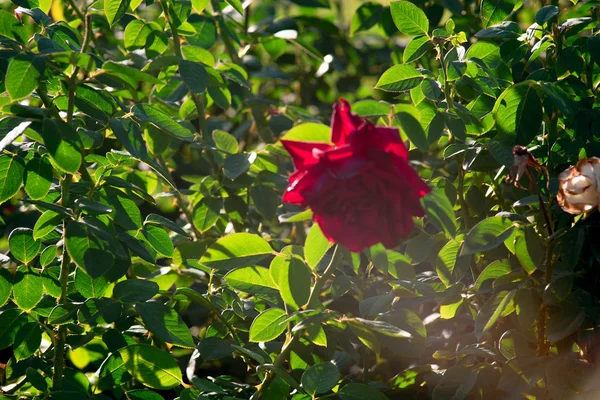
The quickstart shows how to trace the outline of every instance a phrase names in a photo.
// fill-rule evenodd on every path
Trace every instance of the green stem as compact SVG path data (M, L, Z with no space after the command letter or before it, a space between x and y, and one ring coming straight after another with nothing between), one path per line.
M459 159L457 163L458 173L458 189L457 187L458 194L458 198L466 228L469 229L472 227L472 222L467 203L464 197L464 171L462 167L462 159Z
M224 25L224 22L218 0L211 0L211 4L214 12L218 14L217 21L220 35L225 45L227 52L231 58L234 63L239 65L241 60L239 58L232 41L227 31L227 29Z
M63 384L64 362L64 358L67 330L66 325L60 325L55 341L54 360L53 390L57 391L62 389ZM68 279L70 271L70 258L66 248L66 236L67 220L63 224L63 246L59 280L61 288L61 294L57 302L58 305L66 304L67 298ZM63 207L68 207L70 199L69 190L73 175L67 174L61 182L61 199Z
M309 309L318 309L322 308L322 304L320 302L320 295L324 285L330 278L337 267L342 258L342 251L340 245L336 244L334 250L331 261L325 270L323 274L316 281L310 294L308 302L306 307Z
M322 305L319 300L321 292L325 283L329 280L339 264L341 262L343 253L340 245L336 243L331 261L321 276L317 279L309 297L306 308L321 309ZM289 354L294 346L300 339L303 333L303 330L299 330L291 336L288 334L286 341L280 353L275 359L274 366L280 369L283 369L285 361L289 358ZM269 372L259 389L256 399L262 399L275 377L275 372Z

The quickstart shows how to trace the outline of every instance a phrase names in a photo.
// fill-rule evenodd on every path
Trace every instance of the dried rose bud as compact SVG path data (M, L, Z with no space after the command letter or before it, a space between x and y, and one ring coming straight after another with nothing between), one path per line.
M565 212L576 214L587 213L600 206L600 158L593 157L581 159L576 166L571 166L559 175L559 191L557 198L559 204Z

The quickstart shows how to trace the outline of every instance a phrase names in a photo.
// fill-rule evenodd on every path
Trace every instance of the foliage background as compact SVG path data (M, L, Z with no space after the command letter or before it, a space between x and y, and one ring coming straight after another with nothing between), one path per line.
M399 2L386 3L331 0L241 1L237 0L85 1L13 0L0 5L0 197L1 223L0 316L2 397L151 399L170 398L358 399L411 398L597 398L598 388L594 377L598 338L597 213L575 219L556 206L557 174L582 157L597 155L599 120L597 93L600 57L596 1L546 4L510 0ZM352 102L354 111L382 125L397 126L411 148L411 163L435 190L423 201L427 213L412 235L392 250L377 245L357 255L330 247L307 212L280 203L292 165L277 138L328 142L331 105L341 96ZM514 144L526 145L548 171L517 187L505 181L513 161L511 150Z

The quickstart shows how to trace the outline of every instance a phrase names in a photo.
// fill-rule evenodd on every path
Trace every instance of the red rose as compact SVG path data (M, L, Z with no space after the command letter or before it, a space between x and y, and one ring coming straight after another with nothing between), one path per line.
M419 200L430 190L408 163L408 152L402 141L396 128L375 126L365 118L352 114L348 102L342 99L334 107L331 128L331 140L334 144L281 140L283 145L292 157L296 171L291 175L288 187L283 198L285 202L312 208L314 218L327 238L357 252L380 242L387 247L397 246L399 237L406 237L413 227L412 217L425 215Z

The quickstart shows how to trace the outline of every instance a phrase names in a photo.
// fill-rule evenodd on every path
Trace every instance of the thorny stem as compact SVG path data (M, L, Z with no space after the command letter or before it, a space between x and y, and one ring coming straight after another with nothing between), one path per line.
M63 381L64 363L64 358L67 330L66 325L60 325L55 339L54 359L53 391L62 390ZM63 225L63 247L62 256L59 279L61 288L61 294L57 303L60 305L66 303L67 297L68 278L70 271L70 258L66 248L66 236L67 220ZM61 199L63 207L68 207L70 198L69 190L73 175L67 174L61 182Z
M320 294L325 283L329 280L341 261L342 257L342 253L341 246L336 243L331 261L321 276L317 278L307 302L306 309L320 309L322 306L319 301ZM275 359L274 366L280 369L284 368L284 363L288 358L291 351L294 346L301 338L303 331L299 330L292 335L288 335L280 353ZM256 400L262 399L269 387L275 377L275 373L270 371L266 377L255 397Z

